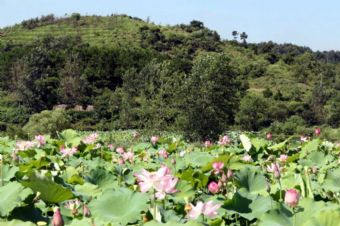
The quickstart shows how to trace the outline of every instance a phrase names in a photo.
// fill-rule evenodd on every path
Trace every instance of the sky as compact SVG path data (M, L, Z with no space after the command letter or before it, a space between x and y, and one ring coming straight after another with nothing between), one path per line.
M340 50L340 0L335 0L0 0L0 28L18 23L23 20L52 13L58 16L78 12L84 15L109 15L113 13L126 14L144 19L150 18L152 22L163 25L170 24L188 23L194 19L204 22L205 26L218 32L222 38L231 39L231 32L235 30L248 33L248 42L255 42L272 41L280 43L291 43L312 48L314 50Z

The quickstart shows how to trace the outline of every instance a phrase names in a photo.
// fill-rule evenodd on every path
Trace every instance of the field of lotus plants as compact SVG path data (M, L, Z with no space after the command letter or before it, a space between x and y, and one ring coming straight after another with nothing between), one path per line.
M53 139L48 136L38 135L32 141L14 140L4 137L0 139L0 226L32 226L36 225L69 226L121 226L125 225L168 226L197 226L202 225L225 226L340 226L340 183L339 144L318 139L321 130L317 129L312 137L290 138L282 142L277 143L272 140L272 133L262 136L242 133L222 135L219 141L206 141L201 144L192 144L178 138L153 136L145 140L139 139L136 131L131 137L136 140L130 146L120 146L105 139L98 133L84 135L72 130L67 130L59 134L58 139Z

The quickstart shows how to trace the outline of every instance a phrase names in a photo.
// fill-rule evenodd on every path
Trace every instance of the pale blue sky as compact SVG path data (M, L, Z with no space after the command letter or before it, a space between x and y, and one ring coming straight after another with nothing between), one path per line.
M151 20L157 24L168 24L187 23L194 19L203 21L207 27L217 30L223 38L231 39L231 33L233 30L244 31L248 33L250 42L270 41L269 40L281 43L287 42L310 47L315 50L329 50L331 49L340 50L340 0L0 0L0 27L11 25L18 23L25 19L53 13L58 16L62 16L66 13L79 12L82 14L108 15L112 13L126 14L139 17L145 19L149 16Z

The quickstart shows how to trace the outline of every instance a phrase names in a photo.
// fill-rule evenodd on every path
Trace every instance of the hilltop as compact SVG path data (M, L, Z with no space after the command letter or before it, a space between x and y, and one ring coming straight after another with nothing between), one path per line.
M336 127L340 124L340 117L337 116L340 85L339 53L335 51L327 52L314 52L308 48L290 44L262 43L247 43L247 34L235 32L235 40L222 40L218 33L206 27L199 21L171 26L162 26L125 15L97 16L84 16L74 14L68 17L60 18L50 15L24 21L20 24L0 29L0 89L3 95L0 101L0 129L7 131L14 126L19 127L27 122L30 115L47 109L51 109L58 104L94 106L95 111L81 113L67 110L71 125L78 129L118 129L144 128L182 131L191 130L198 136L209 137L228 128L238 128L250 130L261 130L269 127L279 133L304 133L309 132L305 128L321 125ZM191 125L201 120L206 121L206 125ZM209 96L196 97L208 92ZM204 111L207 115L195 114Z

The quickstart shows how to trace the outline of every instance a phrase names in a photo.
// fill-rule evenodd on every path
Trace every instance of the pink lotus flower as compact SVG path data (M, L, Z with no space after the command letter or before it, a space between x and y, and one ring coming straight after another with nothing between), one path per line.
M133 163L134 157L134 153L130 151L126 152L122 154L123 159L125 162L128 161L131 163Z
M35 140L38 144L38 147L44 146L46 143L45 137L42 135L37 135L39 136L35 136Z
M82 140L83 143L88 145L89 144L94 144L97 140L99 136L98 133L93 133L89 135Z
M224 167L224 163L222 162L214 162L212 165L212 166L214 170L214 174L218 174L222 172Z
M279 178L280 176L280 169L278 164L276 163L272 163L271 166L267 166L267 171L273 173L274 175L274 177Z
M76 147L69 148L65 148L63 145L60 150L62 154L62 157L68 157L72 156L78 151Z
M125 152L124 148L122 147L118 147L116 150L117 153L122 154Z
M213 194L215 194L219 192L219 187L218 183L217 183L213 181L211 182L210 182L208 186L208 190Z
M170 174L170 170L168 167L164 166L157 171L155 172L148 172L147 170L143 169L142 169L141 173L135 175L137 178L137 180L141 190L143 193L148 191L151 189L155 189L156 193L156 197L159 199L163 199L164 198L166 194L169 194L177 192L176 188L175 190L176 183L177 185L178 178L177 178Z
M159 139L159 137L157 136L152 136L151 139L151 143L154 145L156 145Z
M159 151L158 154L159 156L165 159L167 159L169 155L167 151L163 149Z
M79 208L81 205L82 204L80 200L76 199L74 200L70 200L66 202L65 201L64 207L71 210Z
M220 207L222 205L218 204L214 204L213 201L207 201L209 202L205 203L203 211L203 215L207 216L208 217L212 218L216 216L217 216L218 212L217 211Z
M283 154L281 154L279 158L279 161L283 163L285 163L287 161L288 157L287 155Z
M228 136L226 135L225 135L219 140L218 144L222 145L226 145L230 143L231 142Z
M37 144L36 142L32 141L19 141L16 143L16 147L15 150L18 151L24 151L32 148L36 146Z
M245 154L242 158L243 161L248 162L252 162L253 160L251 156L247 154Z
M55 226L64 226L64 222L59 208L57 208L54 212L52 220L52 225Z
M269 140L272 140L272 133L270 132L266 134L266 138Z
M206 204L200 201L198 202L197 202L196 206L190 204L190 210L188 214L188 218L191 219L195 220L196 219L202 214L205 216L212 218L218 215L217 211L220 207L222 205L218 204L214 204L212 201L208 201Z
M294 208L298 205L299 199L299 192L295 189L290 189L286 191L285 196L285 200L284 200L286 204L292 208Z
M204 146L207 148L211 146L212 144L213 143L209 140L207 140L204 142Z

